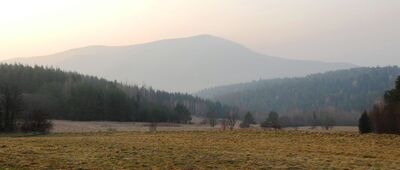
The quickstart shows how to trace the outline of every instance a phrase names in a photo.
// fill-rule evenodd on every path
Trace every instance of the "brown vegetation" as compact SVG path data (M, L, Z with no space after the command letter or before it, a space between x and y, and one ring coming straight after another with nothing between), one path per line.
M172 169L287 169L397 169L400 165L400 137L395 135L359 135L355 133L324 133L292 131L235 130L237 131L207 131L177 132L130 132L59 134L33 137L1 137L0 144L0 168L31 169Z

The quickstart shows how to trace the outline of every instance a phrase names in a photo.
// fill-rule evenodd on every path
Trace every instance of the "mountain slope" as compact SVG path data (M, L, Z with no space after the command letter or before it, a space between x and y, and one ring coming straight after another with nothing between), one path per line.
M5 61L11 63L37 64L58 67L66 70L75 71L86 74L94 75L130 83L143 83L151 85L156 88L170 91L193 92L208 87L243 82L260 79L284 77L303 76L308 74L355 67L354 65L342 63L327 63L314 61L292 60L268 56L256 53L241 45L228 40L208 35L201 35L192 37L166 40L137 45L112 47L108 46L93 46L75 49L51 55L29 58L22 58Z
M363 110L368 109L376 102L379 101L384 92L394 86L394 81L400 74L400 68L396 67L377 67L375 68L358 68L329 72L321 74L316 74L300 78L275 79L255 81L247 83L237 84L207 89L198 92L198 96L219 101L225 104L229 104L237 106L243 110L250 110L256 112L266 113L272 110L280 113L286 115L300 114L316 112L322 112L329 113L333 115L342 114L353 115L353 119L358 117Z

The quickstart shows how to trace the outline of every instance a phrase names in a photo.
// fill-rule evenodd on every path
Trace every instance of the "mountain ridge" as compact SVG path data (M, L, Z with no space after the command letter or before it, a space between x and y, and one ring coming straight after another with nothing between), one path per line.
M193 92L209 87L243 82L265 78L271 78L301 76L313 73L356 67L356 65L345 63L332 63L316 61L302 60L295 60L276 57L266 55L255 52L241 44L222 38L205 34L195 36L161 40L132 45L118 46L109 46L97 45L71 49L62 52L49 55L15 59L2 61L8 63L19 63L31 65L43 65L56 67L69 71L77 71L86 74L94 75L110 79L114 79L132 84L138 84L142 83L151 85L155 88L170 91Z

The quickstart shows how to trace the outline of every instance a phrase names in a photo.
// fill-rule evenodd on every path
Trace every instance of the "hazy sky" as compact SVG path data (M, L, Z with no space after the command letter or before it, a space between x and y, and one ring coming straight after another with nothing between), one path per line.
M298 59L304 59L341 62L349 62L361 65L380 65L395 64L400 65L400 0L139 0L106 0L2 0L0 4L0 59L33 56L49 54L72 48L93 45L126 45L147 42L161 39L190 36L200 34L211 34L238 42L258 52L270 55Z

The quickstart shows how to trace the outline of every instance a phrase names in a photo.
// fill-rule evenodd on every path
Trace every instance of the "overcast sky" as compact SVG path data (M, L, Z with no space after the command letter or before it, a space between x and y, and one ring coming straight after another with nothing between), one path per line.
M248 0L143 0L139 1L109 0L56 0L5 0L0 2L0 59L34 56L49 54L72 48L93 45L123 45L134 44L169 38L183 37L201 34L211 34L238 42L258 52L269 55L289 58L338 62L348 62L360 65L400 65L400 0Z

